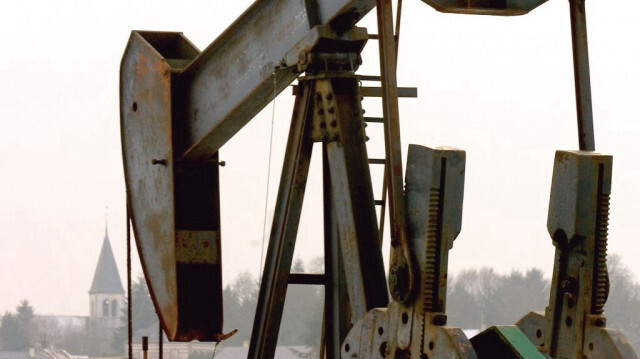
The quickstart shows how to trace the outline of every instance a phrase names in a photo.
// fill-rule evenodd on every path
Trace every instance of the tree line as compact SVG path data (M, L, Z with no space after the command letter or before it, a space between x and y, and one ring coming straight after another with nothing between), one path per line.
M534 268L524 271L515 270L507 274L500 274L489 268L463 270L448 279L447 309L448 324L465 329L483 329L492 325L513 324L530 311L546 309L549 299L550 283L539 269ZM49 318L36 315L35 310L26 299L19 303L14 312L5 312L0 321L0 351L24 351L30 348L41 349L52 348L63 349L75 355L105 356L110 355L123 355L127 337L126 307L121 327L113 333L98 327L87 328L65 327ZM323 286L289 285L285 301L285 306L277 344L285 346L302 346L317 349L320 344L324 296ZM624 267L617 256L609 256L608 266L611 285L609 297L605 309L608 327L621 330L634 347L640 349L640 286L634 279L628 268ZM237 333L220 345L229 347L246 345L250 338L258 298L259 280L247 272L242 272L223 289L225 333L238 328ZM158 320L144 278L140 276L132 285L132 324L134 333L147 332L157 332ZM306 264L299 260L294 261L292 272L322 272L323 259L317 258Z
M533 268L523 271L515 270L507 274L499 274L492 268L485 267L478 269L466 269L448 278L447 307L448 325L459 327L463 329L476 329L481 330L493 325L510 325L515 323L530 311L543 311L549 304L550 280L545 278L541 269ZM279 345L302 345L317 348L320 343L324 296L323 287L290 285L286 296L284 313L278 341ZM605 311L607 326L621 331L636 349L640 350L640 286L634 279L629 269L622 265L618 256L610 255L608 261L608 268L611 285ZM222 344L228 346L238 346L249 341L257 302L259 286L258 280L247 272L238 275L234 281L224 288L225 317L225 329L238 329L238 333ZM322 259L316 259L309 264L310 272L322 272ZM305 272L304 262L298 260L294 262L292 272Z

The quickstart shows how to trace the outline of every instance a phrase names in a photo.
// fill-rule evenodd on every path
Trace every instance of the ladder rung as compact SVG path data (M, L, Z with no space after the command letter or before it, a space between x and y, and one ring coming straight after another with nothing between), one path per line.
M379 205L380 206L384 205L384 202L386 201L380 200L375 200L374 203L375 205Z
M384 118L382 117L363 117L364 121L370 123L384 123Z
M369 158L369 163L372 164L379 164L384 165L386 163L385 159L383 159Z
M361 96L368 97L382 97L382 87L360 87L359 91ZM411 98L417 98L417 88L413 87L398 87L397 89L398 93L398 97Z
M379 40L380 37L379 34L368 34L368 39L375 40ZM399 36L395 35L394 38L397 39L397 37Z
M381 76L375 75L357 75L358 79L362 81L381 81Z
M324 274L314 273L290 273L288 284L298 284L319 285L323 285L326 283Z
M382 97L382 91L381 87L360 87L359 91L361 96L366 97ZM417 87L398 87L398 98L417 98ZM292 85L292 95L297 95L297 91L298 85Z

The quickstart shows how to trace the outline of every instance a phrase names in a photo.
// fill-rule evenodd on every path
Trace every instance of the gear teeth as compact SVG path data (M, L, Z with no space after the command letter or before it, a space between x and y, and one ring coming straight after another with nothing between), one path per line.
M436 188L431 188L429 196L429 208L427 228L427 238L425 258L425 266L423 274L423 310L427 312L431 312L435 310L435 300L438 288L437 277L438 238L440 231L440 198L441 194L440 190Z
M610 196L607 194L599 194L596 242L594 265L595 265L593 300L592 309L592 314L603 314L604 310L604 306L608 295L608 273L606 260L607 252L608 222L610 202Z

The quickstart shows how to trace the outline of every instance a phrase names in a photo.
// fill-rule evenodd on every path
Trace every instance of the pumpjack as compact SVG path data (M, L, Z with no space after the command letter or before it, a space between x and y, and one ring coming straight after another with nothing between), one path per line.
M391 0L258 0L202 53L182 33L132 31L121 63L120 102L123 158L130 213L141 263L163 330L173 341L222 341L229 335L223 333L219 176L218 150L278 94L297 79L296 97L248 355L251 359L273 358L288 284L324 284L325 296L322 356L329 358L543 358L563 359L604 358L638 358L621 333L607 327L603 313L608 291L606 248L612 157L595 152L584 0L569 0L580 150L556 152L547 226L556 252L550 299L545 312L531 312L513 326L492 327L470 339L458 328L447 326L446 297L449 252L461 228L466 152L453 148L410 145L403 179L398 107L398 97L412 91L396 87L397 48ZM323 168L325 273L318 274L290 273L313 143L322 143ZM547 0L422 0L438 11L465 14L507 16L524 15ZM381 75L372 79L356 74L364 45L370 37L378 40ZM388 206L391 242L390 265L387 279L382 259L380 227L377 222L376 205ZM385 141L385 159L368 159L365 128L368 123L382 123ZM363 117L362 96L374 94L383 98L383 118ZM369 164L375 163L384 164L383 200L374 201ZM355 25L372 9L377 8L377 37ZM380 88L363 88L360 82L373 79L382 82Z

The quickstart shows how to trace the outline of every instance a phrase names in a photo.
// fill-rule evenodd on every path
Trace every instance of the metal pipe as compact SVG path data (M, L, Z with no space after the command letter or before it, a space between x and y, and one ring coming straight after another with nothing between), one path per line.
M130 210L129 197L126 193L126 228L127 232L126 236L127 252L127 337L128 359L133 359L132 340L132 298L131 253L131 227L130 229L131 221L131 215Z
M398 94L396 72L396 45L393 32L392 5L391 0L377 0L377 18L379 38L380 61L383 103L385 146L387 165L387 177L391 242L392 252L391 256L390 285L391 294L394 299L402 302L406 301L412 289L413 277L406 244L405 223L405 210L403 193L402 160L399 121Z
M159 359L163 359L163 334L162 323L160 318L158 318L159 320L159 330L158 334L159 336L158 340L159 346L158 345L159 353Z
M579 137L579 146L580 150L591 151L595 151L595 145L593 119L588 50L587 32L585 10L585 0L569 0L573 51L575 90L578 125Z
M143 355L143 359L148 359L148 338L147 336L143 336L142 339L142 345Z

